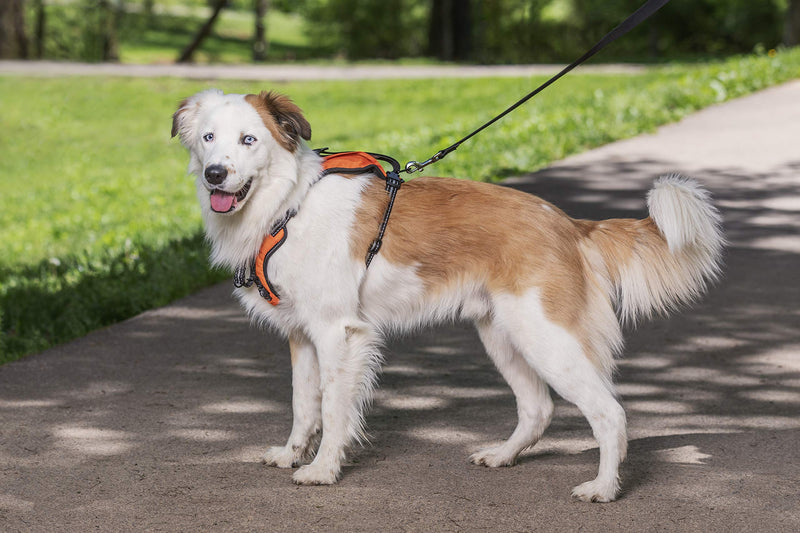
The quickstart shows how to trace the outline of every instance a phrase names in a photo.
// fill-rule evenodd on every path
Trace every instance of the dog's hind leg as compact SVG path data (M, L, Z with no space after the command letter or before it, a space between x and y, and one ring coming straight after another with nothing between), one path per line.
M303 458L313 454L317 436L321 429L321 399L318 361L315 349L308 339L295 336L290 339L290 345L292 368L292 399L293 421L291 433L285 446L277 446L269 448L261 459L264 464L281 468L288 468L299 465Z
M496 305L496 315L508 329L515 347L519 349L527 361L555 392L568 401L576 405L589 422L600 449L600 466L596 479L577 486L573 491L574 496L584 501L607 502L616 499L619 489L618 468L626 453L627 444L625 412L614 396L611 379L587 357L584 346L572 332L548 319L544 312L537 291L532 291L519 297L509 296Z
M380 355L377 349L377 337L369 325L355 320L344 322L320 332L314 339L319 363L322 398L322 437L318 451L312 463L297 470L293 476L294 483L309 485L333 484L340 476L346 448L354 441L365 441L363 411L370 400L380 362Z
M485 319L476 323L479 334L487 352L514 393L517 405L518 423L512 435L499 446L483 449L470 456L470 462L491 467L508 466L513 464L520 452L536 443L550 423L553 409L553 403L547 386L528 364L510 341L506 333L490 319Z

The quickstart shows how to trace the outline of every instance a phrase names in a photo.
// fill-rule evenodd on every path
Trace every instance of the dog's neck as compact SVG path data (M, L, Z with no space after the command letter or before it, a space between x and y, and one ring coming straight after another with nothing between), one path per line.
M264 238L276 222L284 218L289 211L297 211L321 172L322 158L302 142L294 152L284 151L277 151L264 168L262 180L251 193L253 195L241 211L229 216L221 216L214 213L205 213L205 225L207 237L211 244L211 262L215 265L233 269L240 265L248 263L256 254Z

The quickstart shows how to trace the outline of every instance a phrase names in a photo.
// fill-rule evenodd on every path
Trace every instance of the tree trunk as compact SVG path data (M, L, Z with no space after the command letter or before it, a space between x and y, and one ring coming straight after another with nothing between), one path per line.
M784 44L787 46L795 46L800 45L800 0L790 0L786 15L784 37Z
M35 22L34 39L34 57L37 59L41 59L44 54L44 42L46 23L46 16L44 0L34 0L34 8L36 20Z
M268 42L266 35L265 19L269 6L269 0L253 0L254 4L255 26L255 30L253 48L253 60L257 62L266 60L268 49Z
M463 61L472 58L472 44L473 22L471 0L433 0L431 7L431 12L428 39L428 50L429 54L439 59L447 61Z
M194 53L210 33L221 11L227 4L229 0L216 0L212 14L195 36L193 40L183 51L177 60L178 63L190 62Z
M453 43L454 59L457 61L466 61L472 59L472 50L473 16L471 0L462 0L454 7L453 16L453 33L454 45Z
M449 16L451 10L452 0L433 0L431 8L431 12L428 43L429 43L429 54L439 59L446 60L452 60L452 39L451 26Z
M101 26L100 30L102 51L102 61L119 61L119 57L117 33L117 14L110 0L100 0L98 6L100 10L100 22Z
M24 6L24 0L2 0L0 3L0 59L24 59L28 57L28 46L24 16L25 11Z

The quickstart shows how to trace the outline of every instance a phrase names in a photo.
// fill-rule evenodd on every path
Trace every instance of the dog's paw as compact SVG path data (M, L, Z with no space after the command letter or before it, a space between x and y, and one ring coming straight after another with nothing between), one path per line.
M598 479L580 484L573 489L572 495L581 501L603 503L614 501L617 497L619 492L619 484L617 480L606 481Z
M261 460L263 464L280 468L291 468L296 466L299 464L300 458L296 452L289 446L273 446L266 451Z
M511 466L515 464L516 458L516 454L511 454L507 451L503 449L503 446L497 446L480 450L469 457L469 461L474 464L495 468L496 467Z
M293 475L293 482L299 485L329 485L338 482L339 470L323 465L313 463L300 467Z

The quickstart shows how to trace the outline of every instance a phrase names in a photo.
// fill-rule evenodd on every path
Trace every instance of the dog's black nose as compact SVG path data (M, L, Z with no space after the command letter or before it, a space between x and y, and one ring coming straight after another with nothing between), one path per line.
M212 185L218 185L223 182L227 175L227 170L224 166L217 164L208 166L205 170L204 174L207 182Z

